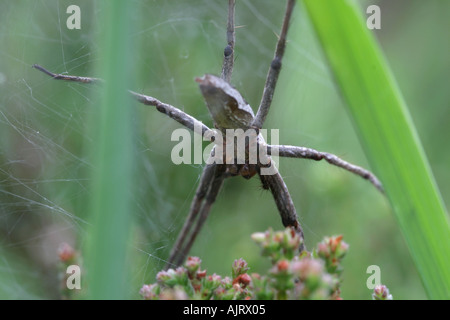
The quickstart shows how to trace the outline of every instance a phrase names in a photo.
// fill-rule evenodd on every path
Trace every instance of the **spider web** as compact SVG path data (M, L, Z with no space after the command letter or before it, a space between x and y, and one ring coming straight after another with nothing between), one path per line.
M0 35L0 119L0 295L9 298L58 297L57 248L61 242L67 242L77 248L82 248L89 222L88 212L91 159L87 152L92 146L90 115L95 108L95 86L55 81L30 68L32 64L38 63L57 73L100 77L95 67L99 60L96 36L96 28L100 13L99 1L79 1L81 12L81 30L69 30L66 26L66 9L73 1L53 0L28 3L0 1L0 17L3 27ZM133 62L128 62L135 75L133 91L148 94L182 109L208 125L212 124L194 79L206 73L219 74L225 41L226 3L206 0L178 1L129 1L137 9L131 37L136 45ZM138 290L140 284L154 281L155 274L164 266L170 247L184 222L202 169L201 165L174 165L169 158L174 144L169 137L179 125L150 108L136 103L134 121L137 133L135 165L139 175L134 192L134 242L131 250L135 255L133 283ZM337 104L339 100L326 66L320 56L318 46L303 11L299 9L293 24L297 31L291 35L282 74L271 113L265 127L281 129L279 143L309 146L339 154L364 166L365 161L348 120ZM251 232L282 228L276 208L270 195L262 191L257 180L246 181L236 178L227 181L193 250L213 272L227 274L233 259L244 256L256 271L266 268L266 264L259 265L256 247L249 240ZM255 109L258 104L284 11L283 1L238 1L236 9L236 62L232 82ZM323 226L333 213L347 204L337 199L343 195L324 196L350 180L346 173L298 160L280 160L280 169L292 195L307 235L313 244L333 229ZM356 189L365 183L351 180ZM328 130L317 130L317 123ZM362 199L374 198L375 192ZM307 105L315 105L314 110L308 110ZM318 217L318 212L327 217Z

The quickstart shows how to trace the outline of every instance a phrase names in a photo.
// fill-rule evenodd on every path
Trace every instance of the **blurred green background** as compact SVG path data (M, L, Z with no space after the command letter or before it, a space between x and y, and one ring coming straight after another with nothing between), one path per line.
M87 210L90 199L90 173L93 165L89 151L93 142L90 119L96 107L96 86L58 82L31 68L31 64L38 63L55 72L100 77L97 66L102 58L98 53L98 18L101 13L100 1L76 1L81 9L81 30L68 30L66 9L74 1L58 0L41 2L0 0L0 204L0 298L59 298L57 248L61 242L68 242L79 248L84 247L89 221ZM369 299L371 292L366 286L367 266L378 265L381 270L381 281L388 286L395 299L426 299L421 283L387 201L366 181L327 164L295 159L280 159L279 168L291 193L305 231L307 244L310 249L326 235L343 234L351 249L344 261L342 296L347 299ZM135 75L132 90L150 95L180 108L212 127L212 124L194 78L207 73L219 74L225 41L226 1L136 1L128 1L135 7L131 37L134 44L133 61L124 61ZM381 9L381 30L374 31L406 100L446 205L450 206L450 151L448 147L450 115L448 81L450 41L448 37L450 1L401 0L397 1L359 1L363 15L368 4L378 4ZM133 238L130 243L132 278L130 297L138 297L137 292L143 283L153 282L156 274L164 265L171 247L186 217L202 169L200 165L174 165L170 160L171 149L177 143L170 140L172 131L181 126L152 108L135 103L133 107L135 135L135 173L133 195ZM368 165L304 9L300 3L296 7L283 68L271 111L264 127L280 129L280 143L305 146L333 153L364 168ZM258 179L247 180L237 177L227 181L191 253L202 258L204 267L211 273L229 274L233 260L243 256L254 272L265 272L269 266L250 239L251 233L272 228L281 229L282 225L271 195L262 190ZM285 1L242 1L236 5L236 60L232 82L254 108L258 105L284 12Z

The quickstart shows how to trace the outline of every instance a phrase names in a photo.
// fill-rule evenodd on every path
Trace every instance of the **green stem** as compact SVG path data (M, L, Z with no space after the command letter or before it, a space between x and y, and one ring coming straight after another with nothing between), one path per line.
M448 215L405 102L381 51L361 14L362 9L353 1L303 0L306 6L338 85L346 102L360 139L372 168L382 182L393 209L399 226L405 239L429 297L433 299L450 299L450 224Z
M96 139L93 152L95 166L93 170L92 195L92 226L88 244L88 258L87 262L89 298L96 299L122 299L126 297L128 280L127 247L130 225L130 201L132 185L133 143L131 125L131 102L128 96L127 89L129 77L129 35L128 31L129 23L129 4L120 0L111 0L102 4L103 14L101 25L103 29L101 41L101 68L100 73L105 80L100 96L100 109L93 122L96 132Z

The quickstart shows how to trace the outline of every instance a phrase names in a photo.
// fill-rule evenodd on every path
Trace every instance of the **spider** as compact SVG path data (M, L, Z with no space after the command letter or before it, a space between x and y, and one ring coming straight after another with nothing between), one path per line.
M268 114L281 68L289 25L296 0L288 0L280 34L277 42L274 56L268 71L260 104L256 116L237 90L230 85L234 62L235 29L234 22L235 0L229 0L228 5L227 32L227 43L224 53L221 76L217 77L209 74L196 79L209 111L213 119L216 130L211 129L190 115L171 105L164 103L153 97L129 91L138 102L155 107L160 112L168 116L189 129L201 134L215 144L210 157L216 159L220 144L216 139L217 131L224 132L228 129L235 129L256 130L256 143L263 151L255 164L250 162L248 152L250 143L246 143L246 150L244 162L239 163L233 155L233 162L206 161L187 219L171 251L166 267L177 266L183 263L204 223L219 192L226 177L239 176L249 179L257 174L261 180L263 188L271 191L284 227L290 227L303 240L303 231L298 219L295 207L286 185L276 167L271 166L271 155L275 154L282 157L288 157L310 159L318 161L324 159L329 163L351 172L369 181L379 190L383 191L382 185L375 175L360 167L347 162L332 154L304 147L281 145L267 145L259 132ZM33 67L55 79L87 83L101 82L101 79L53 73L36 63ZM263 174L263 170L270 166L272 170L269 174ZM299 250L306 250L303 244ZM226 144L225 138L221 143Z

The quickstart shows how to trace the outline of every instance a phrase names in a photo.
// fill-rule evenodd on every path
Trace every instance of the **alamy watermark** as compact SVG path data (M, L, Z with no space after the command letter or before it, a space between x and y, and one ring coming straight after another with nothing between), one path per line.
M67 18L66 23L67 28L71 30L76 29L81 29L81 10L79 6L75 5L71 5L67 7L66 13L71 15Z
M245 130L238 128L239 129L212 130L212 134L202 134L202 126L196 123L194 126L194 133L193 144L191 138L191 132L184 128L175 129L172 133L171 137L171 141L179 141L173 148L171 154L171 159L174 164L202 164L203 162L207 164L231 164L242 165L247 164L260 166L261 175L272 175L276 173L275 164L272 157L278 155L276 147L271 150L271 157L268 154L268 146L266 142L268 130L264 129L256 130L251 128ZM279 144L279 129L270 129L270 135L271 143L275 145ZM204 150L202 147L202 141L213 141Z
M366 279L366 285L368 289L372 290L377 286L381 285L381 270L379 266L377 265L371 265L367 267L366 272L366 273L371 275Z
M71 290L75 289L80 290L81 288L81 270L80 266L76 265L69 265L66 270L67 279L66 280L66 285L67 289Z
M67 28L71 30L76 29L81 29L81 10L79 6L75 5L71 5L67 7L66 13L71 15L66 19L66 24ZM376 29L381 29L381 8L377 5L371 5L367 7L366 12L368 14L370 14L366 21L367 28L371 30Z
M381 29L381 10L379 6L377 5L371 5L367 7L366 12L366 13L371 15L367 18L366 23L367 28L371 30L376 29Z
M69 16L66 21L67 28L71 30L76 29L81 29L81 10L79 6L75 5L69 5L66 10L66 12ZM371 5L367 7L366 12L368 14L370 14L366 21L367 28L371 30L376 29L381 29L381 8L377 5Z

